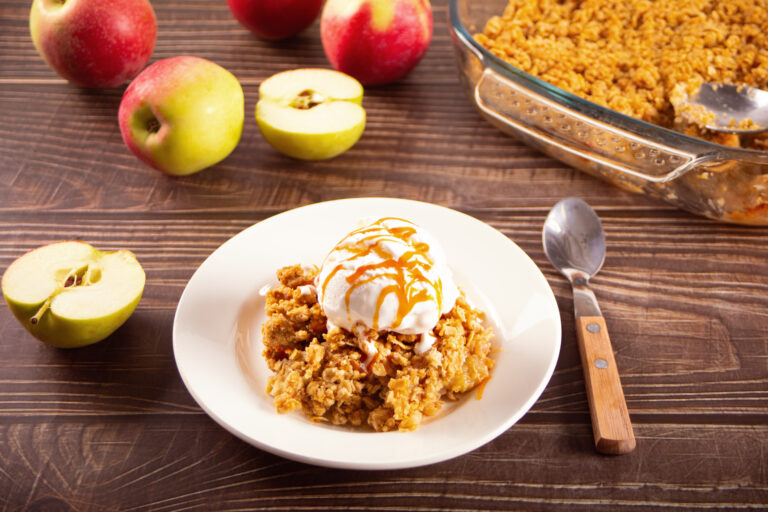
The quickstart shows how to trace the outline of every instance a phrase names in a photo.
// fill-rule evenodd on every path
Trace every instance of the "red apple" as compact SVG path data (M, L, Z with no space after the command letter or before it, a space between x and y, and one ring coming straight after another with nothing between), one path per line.
M113 87L123 83L138 73L149 61L155 45L157 29L155 14L148 0L34 0L30 14L30 31L36 49L54 71L72 83L85 87Z
M393 82L407 75L425 54L431 40L433 27L432 13L429 0L328 0L323 10L321 18L321 33L322 43L327 57L334 68L356 78L364 85L379 85Z
M323 0L227 0L228 5L235 18L245 27L261 38L272 40L282 39L296 34L309 27L317 17L322 7Z

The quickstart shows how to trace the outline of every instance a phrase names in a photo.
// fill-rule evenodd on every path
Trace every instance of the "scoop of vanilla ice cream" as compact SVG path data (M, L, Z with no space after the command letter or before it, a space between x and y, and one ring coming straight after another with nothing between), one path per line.
M330 323L356 333L368 329L379 331L392 331L404 334L422 334L430 332L434 328L441 316L452 309L459 294L442 248L429 233L409 221L393 218L383 218L350 233L333 248L324 261L315 283L319 302Z

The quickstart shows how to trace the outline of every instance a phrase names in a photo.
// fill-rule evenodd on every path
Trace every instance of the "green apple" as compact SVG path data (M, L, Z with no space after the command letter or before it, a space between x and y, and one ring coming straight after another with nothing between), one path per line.
M128 148L141 160L152 167L171 175L188 175L214 165L228 156L237 145L241 137L244 119L244 95L240 83L232 73L208 60L190 56L180 56L160 60L147 67L126 89L119 108L118 120L123 140Z
M256 107L256 120L265 139L278 151L293 158L308 160L321 160L335 157L352 147L359 139L365 128L366 115L362 105L363 87L357 80L343 73L334 70L309 68L282 72L268 78L259 86L259 100Z
M141 297L145 282L145 273L132 252L125 250L103 253L85 242L67 241L46 245L28 252L13 262L2 276L2 292L12 313L32 335L44 342L57 347L70 348L84 346L103 340L124 323L133 312Z

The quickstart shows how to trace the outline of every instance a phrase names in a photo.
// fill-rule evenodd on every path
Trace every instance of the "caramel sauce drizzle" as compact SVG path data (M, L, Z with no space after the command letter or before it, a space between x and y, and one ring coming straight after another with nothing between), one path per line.
M374 253L383 261L376 263L359 266L346 280L350 285L345 296L345 302L348 313L352 293L358 288L373 281L390 280L395 282L383 287L378 298L371 328L377 331L380 310L387 296L394 294L398 301L397 314L392 328L397 328L418 303L435 300L442 312L442 283L439 278L431 282L424 274L434 263L428 256L429 245L423 242L413 243L409 240L416 232L416 227L410 226L386 227L384 222L391 220L412 224L402 219L387 217L379 220L370 225L353 231L338 244L333 251L347 251L351 255L336 265L321 285L323 296L330 281L343 267L345 263L363 258ZM406 252L396 259L381 245L386 241L393 242L404 241L412 250ZM344 242L357 235L364 235L359 240L352 242ZM383 272L365 277L368 271L383 271Z

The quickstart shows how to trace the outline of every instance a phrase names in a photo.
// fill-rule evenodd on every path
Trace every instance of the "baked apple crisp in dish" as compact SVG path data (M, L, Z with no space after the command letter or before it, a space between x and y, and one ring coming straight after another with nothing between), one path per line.
M272 373L266 385L278 412L285 413L299 409L314 421L384 431L416 429L424 418L438 414L445 400L455 400L462 394L476 388L478 399L494 365L492 354L492 330L483 324L484 315L470 303L455 283L444 254L436 240L420 227L406 220L390 217L377 220L352 231L333 248L319 267L297 265L282 267L277 273L279 284L266 293L266 320L262 327L263 354Z
M714 219L743 224L768 225L768 136L765 132L744 135L717 133L702 126L714 112L686 107L684 98L694 96L704 83L768 88L768 13L765 0L742 0L731 2L682 1L548 0L449 0L449 13L461 82L470 101L492 125L572 167L608 181L624 189L662 199L682 209Z

